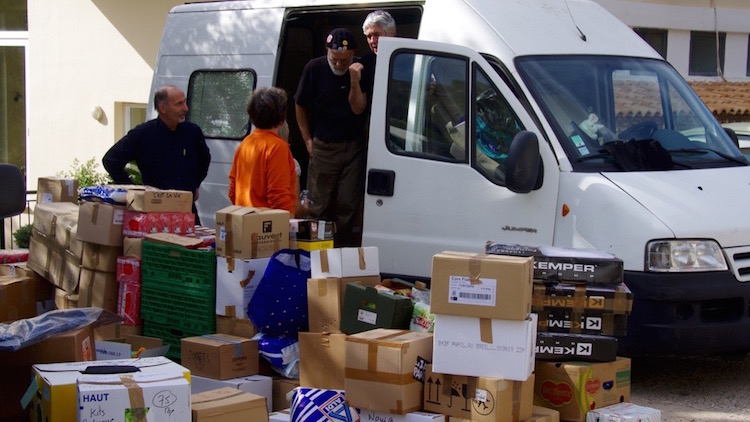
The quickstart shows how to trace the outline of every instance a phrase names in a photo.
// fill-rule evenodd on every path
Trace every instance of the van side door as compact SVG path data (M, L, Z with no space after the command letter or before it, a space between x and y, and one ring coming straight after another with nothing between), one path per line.
M433 254L446 250L482 252L487 240L531 245L552 244L559 175L557 163L543 133L524 107L522 102L488 61L476 52L460 46L395 38L380 38L369 137L367 189L364 208L363 245L379 246L381 272L409 276L428 277ZM505 159L514 136L523 129L537 135L543 166L543 184L528 194L513 193L505 185Z

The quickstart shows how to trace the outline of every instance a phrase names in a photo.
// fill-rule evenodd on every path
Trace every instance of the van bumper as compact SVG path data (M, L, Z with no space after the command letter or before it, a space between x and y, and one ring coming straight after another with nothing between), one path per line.
M633 294L633 309L628 319L627 336L620 338L620 353L627 355L654 353L706 354L744 352L750 351L750 283L738 282L730 271L700 273L660 274L625 271L625 282Z

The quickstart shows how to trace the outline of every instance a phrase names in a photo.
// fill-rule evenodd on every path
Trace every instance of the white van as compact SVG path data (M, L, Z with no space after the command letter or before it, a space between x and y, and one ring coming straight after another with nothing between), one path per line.
M294 93L303 67L309 59L325 54L322 38L334 27L345 26L360 37L360 55L367 52L360 25L369 11L385 8L397 19L399 37L380 40L369 133L368 170L362 244L379 246L381 271L390 275L429 278L432 255L443 250L483 251L486 241L600 249L624 260L626 282L636 297L626 336L620 340L625 352L725 352L750 350L750 195L750 168L732 140L678 73L632 31L597 4L587 0L387 0L369 3L329 0L249 0L176 6L168 16L151 91L168 82L186 90L190 108L189 119L202 126L212 151L212 164L198 203L202 221L212 224L214 211L227 205L227 176L235 148L249 129L245 106L253 87L275 85ZM304 165L307 159L290 106L292 154Z

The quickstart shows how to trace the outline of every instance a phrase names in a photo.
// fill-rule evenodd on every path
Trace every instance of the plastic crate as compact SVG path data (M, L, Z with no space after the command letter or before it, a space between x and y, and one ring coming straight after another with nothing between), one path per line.
M200 294L191 294L167 288L143 285L141 289L140 318L142 319L182 329L213 332L215 328L215 288Z
M181 247L144 241L142 248L141 278L144 286L153 285L186 293L203 294L210 289L215 291L216 269L216 256L214 250L192 250Z
M143 336L154 337L162 339L164 345L169 345L169 349L166 354L166 357L179 362L181 359L181 339L184 338L214 333L214 331L209 332L198 330L183 329L146 320L143 321Z

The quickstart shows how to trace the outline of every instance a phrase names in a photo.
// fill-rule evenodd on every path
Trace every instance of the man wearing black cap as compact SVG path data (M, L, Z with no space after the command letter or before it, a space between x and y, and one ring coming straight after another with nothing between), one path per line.
M310 207L313 217L337 223L335 247L359 246L361 233L355 233L357 210L364 194L366 148L363 134L366 117L363 113L367 104L367 93L363 91L360 83L362 66L354 66L357 45L354 35L344 28L336 28L328 35L325 41L327 52L326 56L313 59L305 65L295 98L295 108L298 125L309 155L307 186L312 203Z

